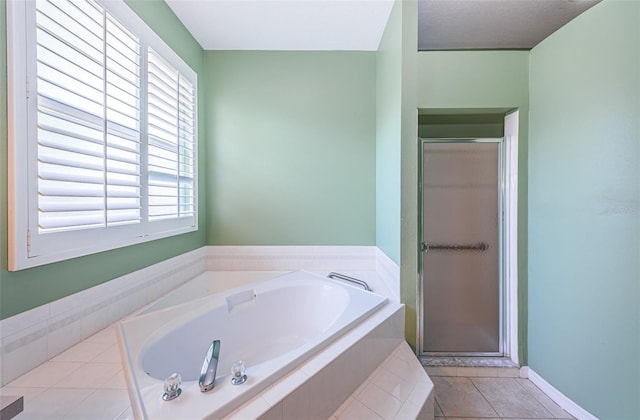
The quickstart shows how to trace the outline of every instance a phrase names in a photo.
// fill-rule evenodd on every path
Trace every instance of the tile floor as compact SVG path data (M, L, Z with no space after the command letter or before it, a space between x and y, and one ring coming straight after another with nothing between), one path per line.
M469 418L515 419L570 419L574 418L560 407L530 381L519 377L519 369L497 368L426 368L435 386L435 420Z

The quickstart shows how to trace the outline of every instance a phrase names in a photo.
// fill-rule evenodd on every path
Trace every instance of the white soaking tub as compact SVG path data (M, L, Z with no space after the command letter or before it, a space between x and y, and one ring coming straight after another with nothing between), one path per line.
M264 389L386 303L386 298L347 284L304 271L297 271L221 293L211 295L135 317L119 324L120 342L133 410L137 418L221 418ZM220 354L214 390L204 393L199 390L198 378L206 353L213 340L220 340ZM182 393L176 400L162 401L164 379L176 371L183 377ZM231 385L230 365L239 360L246 361L248 381L241 385Z

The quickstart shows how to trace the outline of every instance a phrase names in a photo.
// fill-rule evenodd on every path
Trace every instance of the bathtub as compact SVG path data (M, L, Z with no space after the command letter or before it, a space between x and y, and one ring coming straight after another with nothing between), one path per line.
M120 343L133 410L137 418L221 418L260 392L385 304L386 298L347 284L304 271L297 271L220 293L193 299L188 302L149 312L122 322L119 326ZM206 352L213 340L221 340L221 349L214 389L206 393L199 392L198 378ZM173 401L162 401L164 379L176 371L183 377L182 395ZM231 385L230 367L237 360L246 361L248 381L241 385Z

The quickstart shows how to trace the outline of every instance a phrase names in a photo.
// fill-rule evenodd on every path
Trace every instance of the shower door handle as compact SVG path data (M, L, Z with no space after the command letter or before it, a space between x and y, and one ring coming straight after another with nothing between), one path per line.
M490 246L485 242L480 242L473 244L432 244L424 242L421 245L421 252L438 251L481 251L479 252L486 251Z

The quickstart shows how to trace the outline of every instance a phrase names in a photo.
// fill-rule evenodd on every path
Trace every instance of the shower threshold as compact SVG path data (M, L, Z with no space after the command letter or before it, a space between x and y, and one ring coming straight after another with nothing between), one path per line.
M510 359L506 357L478 357L456 356L420 356L419 358L422 365L428 367L488 367L511 368L518 368L519 366Z

